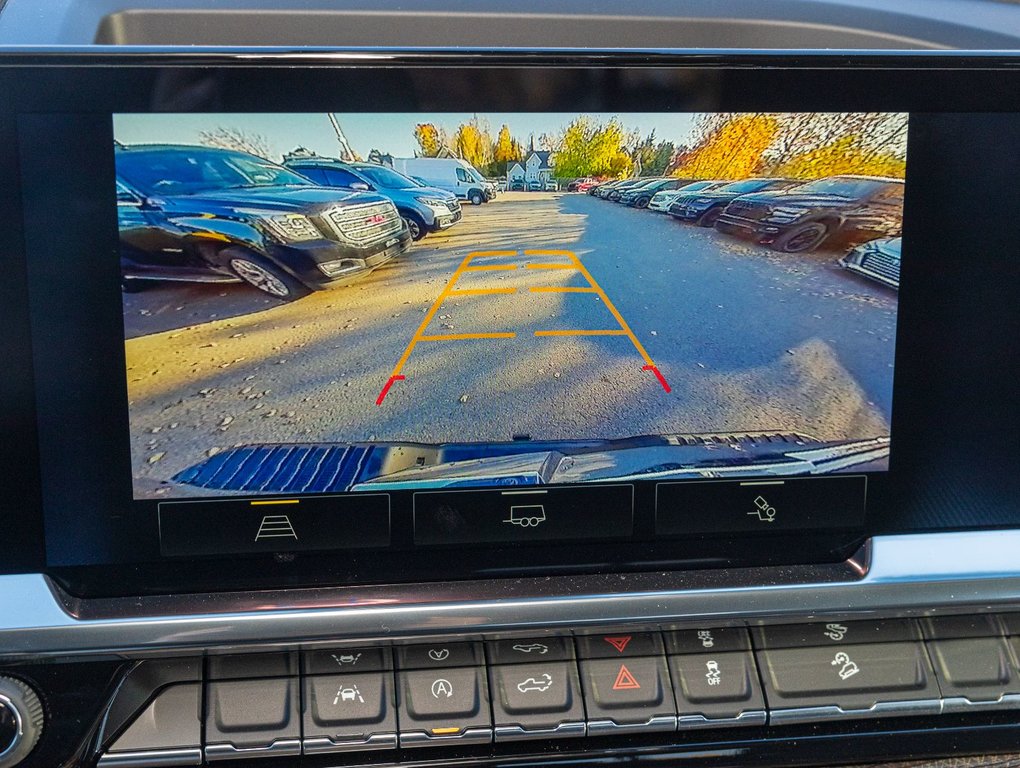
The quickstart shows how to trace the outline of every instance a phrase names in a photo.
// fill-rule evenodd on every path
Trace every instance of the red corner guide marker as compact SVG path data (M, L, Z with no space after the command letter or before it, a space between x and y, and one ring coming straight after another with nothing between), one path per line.
M604 637L604 641L613 646L618 652L623 653L633 636L619 636L617 637Z
M624 664L621 666L613 686L613 690L631 690L640 689L641 687L637 680Z

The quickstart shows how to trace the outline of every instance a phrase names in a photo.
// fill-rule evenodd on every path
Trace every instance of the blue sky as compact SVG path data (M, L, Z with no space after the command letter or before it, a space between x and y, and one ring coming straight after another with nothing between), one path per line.
M120 114L114 116L114 137L124 144L147 143L198 143L200 131L219 127L232 127L263 135L268 141L274 153L273 160L301 145L323 156L336 156L338 149L335 134L326 113L269 113L190 114ZM413 136L414 125L420 122L432 122L452 132L460 124L473 118L473 113L433 113L335 114L354 151L364 157L374 148L398 157L412 156L417 146ZM643 136L654 129L659 139L682 143L689 137L696 115L688 113L644 113L610 114L592 113L593 117L605 121L617 116L627 131L638 130ZM558 131L576 117L578 113L480 113L477 117L488 122L494 137L503 123L510 127L512 134L526 146L532 133L537 141L540 134Z

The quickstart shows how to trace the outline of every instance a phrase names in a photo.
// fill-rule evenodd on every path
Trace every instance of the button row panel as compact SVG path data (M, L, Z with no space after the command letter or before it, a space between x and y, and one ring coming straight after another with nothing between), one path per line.
M1020 623L1013 616L940 620L844 621L758 628L713 628L642 632L616 631L602 634L358 648L318 649L301 652L210 657L204 683L176 684L162 690L101 758L100 766L153 765L193 765L230 758L406 748L444 744L470 744L738 726L760 726L826 720L1020 708Z

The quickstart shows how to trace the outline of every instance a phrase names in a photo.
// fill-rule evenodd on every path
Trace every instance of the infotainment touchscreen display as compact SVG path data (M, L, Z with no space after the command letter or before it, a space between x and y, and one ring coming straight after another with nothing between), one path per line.
M908 118L904 113L419 113L283 113L115 114L112 121L117 185L107 191L118 211L133 497L166 500L599 483L606 495L635 481L781 477L885 470L888 465ZM543 505L529 502L506 514L519 527L545 525ZM769 493L752 494L751 517L770 523L777 511ZM264 517L267 534L287 538L295 533L286 514Z
M38 439L38 481L18 480L39 496L48 567L89 582L103 568L145 591L218 583L227 558L233 586L425 580L844 560L873 533L918 530L944 496L1000 487L1015 431L997 409L1005 377L989 370L1006 358L1012 238L1008 189L1019 108L1010 69L983 70L962 59L872 59L862 68L832 56L809 60L658 56L536 59L387 54L246 66L231 57L194 55L195 66L82 66L75 84L52 69L3 70L17 108L0 109L0 153L21 185L8 216L8 248L22 249L32 345L10 364L31 371L32 422L18 445ZM940 521L944 527L972 525L977 513L970 507ZM1000 506L988 489L981 519L992 520Z

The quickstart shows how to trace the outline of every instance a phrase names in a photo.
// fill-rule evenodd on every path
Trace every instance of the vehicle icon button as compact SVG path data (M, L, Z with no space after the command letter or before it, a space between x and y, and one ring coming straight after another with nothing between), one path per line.
M585 734L583 701L581 697L576 665L572 661L506 665L490 667L493 691L493 711L495 719L497 741L514 739L547 738L552 731L556 737Z
M516 684L517 689L522 693L529 693L534 692L545 693L553 684L553 679L549 673L543 673L537 677L529 677Z
M392 747L396 747L396 711L393 700L391 671L380 671L326 675L307 675L304 681L303 726L306 752L323 752L340 751L346 748L365 748L366 743Z
M492 665L515 664L530 664L569 660L574 658L572 638L550 636L549 637L487 641L487 647L490 661Z
M390 648L375 647L359 648L332 648L307 650L302 653L305 673L310 675L371 672L392 669L392 654Z

